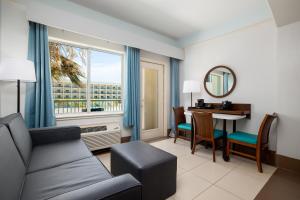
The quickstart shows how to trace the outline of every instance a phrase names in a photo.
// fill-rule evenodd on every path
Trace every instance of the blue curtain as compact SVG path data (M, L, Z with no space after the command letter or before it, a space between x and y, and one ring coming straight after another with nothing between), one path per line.
M223 87L224 93L223 91L224 94L228 92L228 83L229 79L228 81L229 75L229 73L225 72L223 72Z
M140 50L136 48L126 47L126 58L125 83L124 92L125 96L124 101L124 116L123 121L124 127L128 128L132 128L132 132L131 141L140 140Z
M170 123L172 131L175 131L175 122L173 110L173 107L177 107L180 105L179 86L179 60L174 58L170 58L170 77L171 95L171 99L170 103L171 107L171 112Z
M53 101L51 87L51 73L49 61L49 57L48 36L47 26L33 22L29 22L29 34L28 55L28 59L34 62L36 74L36 83L28 83L26 86L26 92L25 115L25 120L28 128L33 128L53 126L55 125L55 118Z

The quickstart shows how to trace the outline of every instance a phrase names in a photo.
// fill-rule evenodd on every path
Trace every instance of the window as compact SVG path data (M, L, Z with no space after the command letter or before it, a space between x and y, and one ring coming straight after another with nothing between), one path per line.
M122 54L98 50L54 41L49 41L51 71L52 75L52 87L55 111L56 114L74 113L91 112L113 112L122 110L121 88L122 66L123 58Z

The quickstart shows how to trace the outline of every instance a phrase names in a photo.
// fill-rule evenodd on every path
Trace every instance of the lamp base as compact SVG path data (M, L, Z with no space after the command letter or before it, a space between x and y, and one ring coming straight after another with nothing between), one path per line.
M17 112L20 113L20 80L17 80Z
M191 107L193 107L192 102L193 102L192 98L193 100L192 95L192 91L191 94Z

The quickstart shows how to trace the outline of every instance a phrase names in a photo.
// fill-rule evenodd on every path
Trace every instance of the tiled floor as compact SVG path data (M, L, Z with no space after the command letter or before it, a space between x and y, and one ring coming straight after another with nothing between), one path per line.
M171 200L188 200L192 199L199 200L247 200L254 199L255 197L277 168L267 165L263 165L264 174L262 174L257 172L256 164L254 161L231 155L230 162L224 162L222 158L222 152L217 150L216 162L213 164L211 149L206 149L199 144L194 155L191 154L188 141L178 140L176 144L173 143L173 139L167 139L150 144L154 146L173 154L177 156L178 160L177 173L177 193L168 199ZM110 170L110 153L106 153L99 155L99 157L106 167Z

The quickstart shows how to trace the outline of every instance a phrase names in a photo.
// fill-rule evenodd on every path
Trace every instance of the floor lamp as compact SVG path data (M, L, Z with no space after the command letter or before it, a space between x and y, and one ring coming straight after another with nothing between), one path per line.
M34 65L31 61L23 59L16 59L18 58L10 59L6 59L4 58L0 63L0 80L9 82L10 81L16 81L17 83L17 111L19 114L20 110L20 86L21 82L36 82L36 78Z
M195 93L199 93L200 91L200 83L199 81L191 80L186 80L185 82L184 80L183 89L183 93L190 93L191 97L191 107L193 107L193 99L192 94Z

